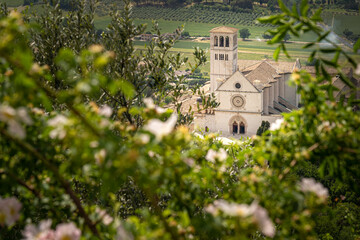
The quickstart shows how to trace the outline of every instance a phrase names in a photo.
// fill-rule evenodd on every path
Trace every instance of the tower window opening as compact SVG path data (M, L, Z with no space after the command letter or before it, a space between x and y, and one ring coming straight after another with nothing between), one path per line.
M214 46L218 46L218 38L219 37L215 36L214 41Z
M228 54L226 54L225 57L225 61L228 61Z
M225 47L229 47L229 38L228 35L225 39Z
M220 36L220 47L224 47L224 37L222 36Z
M218 60L218 54L215 54L215 60Z
M224 54L219 54L219 60L224 60Z

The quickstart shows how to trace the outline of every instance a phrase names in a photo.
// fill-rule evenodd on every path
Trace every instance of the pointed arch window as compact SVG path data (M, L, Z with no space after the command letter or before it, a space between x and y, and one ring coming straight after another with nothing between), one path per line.
M225 39L225 47L229 47L229 38L228 35Z
M220 36L220 47L224 47L224 37L222 36Z
M240 134L245 134L245 125L242 121L240 124Z
M218 37L216 35L214 38L214 46L218 46Z

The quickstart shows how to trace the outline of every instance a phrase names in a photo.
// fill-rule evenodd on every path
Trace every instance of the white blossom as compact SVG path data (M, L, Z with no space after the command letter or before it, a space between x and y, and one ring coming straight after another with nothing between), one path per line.
M273 122L270 127L270 130L273 131L280 129L281 125L284 121L284 119L280 118L282 119L277 119L274 124Z
M16 110L13 108L9 106L5 105L0 105L0 121L7 122L14 119L16 116Z
M80 239L81 233L80 229L78 229L74 223L64 223L57 225L55 233L55 240L76 240Z
M33 123L32 119L29 116L26 109L23 107L16 109L6 105L0 105L0 121L7 123L7 131L12 135L18 138L23 139L26 137L26 133L24 128L21 124L21 122L26 124L28 125L32 125Z
M230 203L226 201L221 199L222 200L217 200L212 204L211 204L205 208L205 211L213 215L218 215L220 211L225 215L232 217L240 217L244 218L249 217L253 217L254 220L259 227L262 233L266 236L270 237L274 237L275 233L275 227L273 223L269 217L267 211L259 205L257 201L255 201L250 205L244 204Z
M55 231L50 228L51 226L52 221L50 220L45 220L41 221L38 227L32 224L30 224L26 226L24 231L23 232L24 240L54 240L55 236Z
M230 145L235 143L236 142L228 138L224 137L217 137L216 140L220 142L224 145Z
M32 125L33 123L32 119L30 117L26 109L27 108L21 107L17 110L17 114L21 121L24 123L28 125Z
M1 199L0 197L0 225L4 225L11 226L19 219L20 215L20 210L22 206L22 204L14 197L8 197L10 198Z
M106 117L110 117L111 116L113 112L112 108L107 105L102 106L99 110L99 114Z
M56 139L54 138L63 139L66 135L66 133L65 126L69 124L69 119L63 115L60 114L55 117L49 120L48 121L48 125L54 128L49 133L50 138Z
M300 185L301 191L306 192L312 192L314 193L320 198L326 199L329 195L328 194L328 189L324 187L321 183L316 182L313 178L303 178L301 181Z
M167 110L161 107L155 105L152 98L145 98L143 101L145 104L147 108L151 109L155 109L155 111L159 114L161 114L167 111Z
M170 133L171 133L175 126L177 121L177 116L176 114L172 114L169 119L165 122L162 121L158 119L152 119L144 126L144 130L146 130L154 134L158 140L162 139L162 138Z
M10 134L15 136L20 139L24 139L26 137L26 133L24 128L18 121L12 120L8 122L8 127L7 129Z
M95 153L94 157L97 164L100 165L103 163L106 157L106 150L104 149L103 149L99 150L99 151Z
M210 150L208 151L206 157L205 155L205 159L209 161L210 162L215 162L215 159L218 159L219 161L223 161L227 158L227 154L225 150L222 147L218 152L212 149L208 149Z
M194 135L195 136L200 139L204 139L204 136L200 134L195 132Z
M255 209L253 216L254 215L255 220L257 223L261 231L264 235L272 238L275 234L276 233L274 224L273 223L270 218L269 219L268 213L265 209L260 206L255 202L253 202L252 205L256 204L255 205L254 207Z
M134 238L131 233L127 232L123 227L121 224L117 229L117 234L115 239L118 240L133 240Z
M145 103L146 107L150 109L154 109L155 107L155 105L152 98L144 98L143 101Z
M142 144L147 144L150 140L150 136L146 134L141 134L140 133L139 138Z
M195 164L195 160L192 158L186 158L182 160L185 162L183 163L186 163L189 167L193 167Z
M106 211L99 208L98 209L97 207L95 212L99 215L99 219L100 217L104 225L109 225L113 220L113 218L109 215L108 215Z
M358 64L356 70L355 69L355 74L360 75L360 64Z

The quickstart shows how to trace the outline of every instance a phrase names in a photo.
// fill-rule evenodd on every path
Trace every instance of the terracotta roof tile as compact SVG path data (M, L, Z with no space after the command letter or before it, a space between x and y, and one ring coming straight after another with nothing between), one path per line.
M217 27L210 30L210 33L237 33L238 29L230 27L224 26L219 26L221 27Z

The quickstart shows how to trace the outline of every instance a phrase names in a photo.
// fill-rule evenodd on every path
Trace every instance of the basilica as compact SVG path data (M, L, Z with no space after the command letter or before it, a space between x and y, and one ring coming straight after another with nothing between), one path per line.
M289 63L279 63L267 60L259 61L250 61L238 60L238 29L229 27L222 26L214 28L210 32L210 87L209 92L214 93L220 105L215 109L197 114L195 120L195 125L203 129L208 132L218 132L224 136L231 136L238 137L255 135L263 120L272 123L277 119L282 118L281 113L290 111L297 108L299 104L299 96L296 92L296 87L289 86L288 82L293 71L302 67L299 60Z

